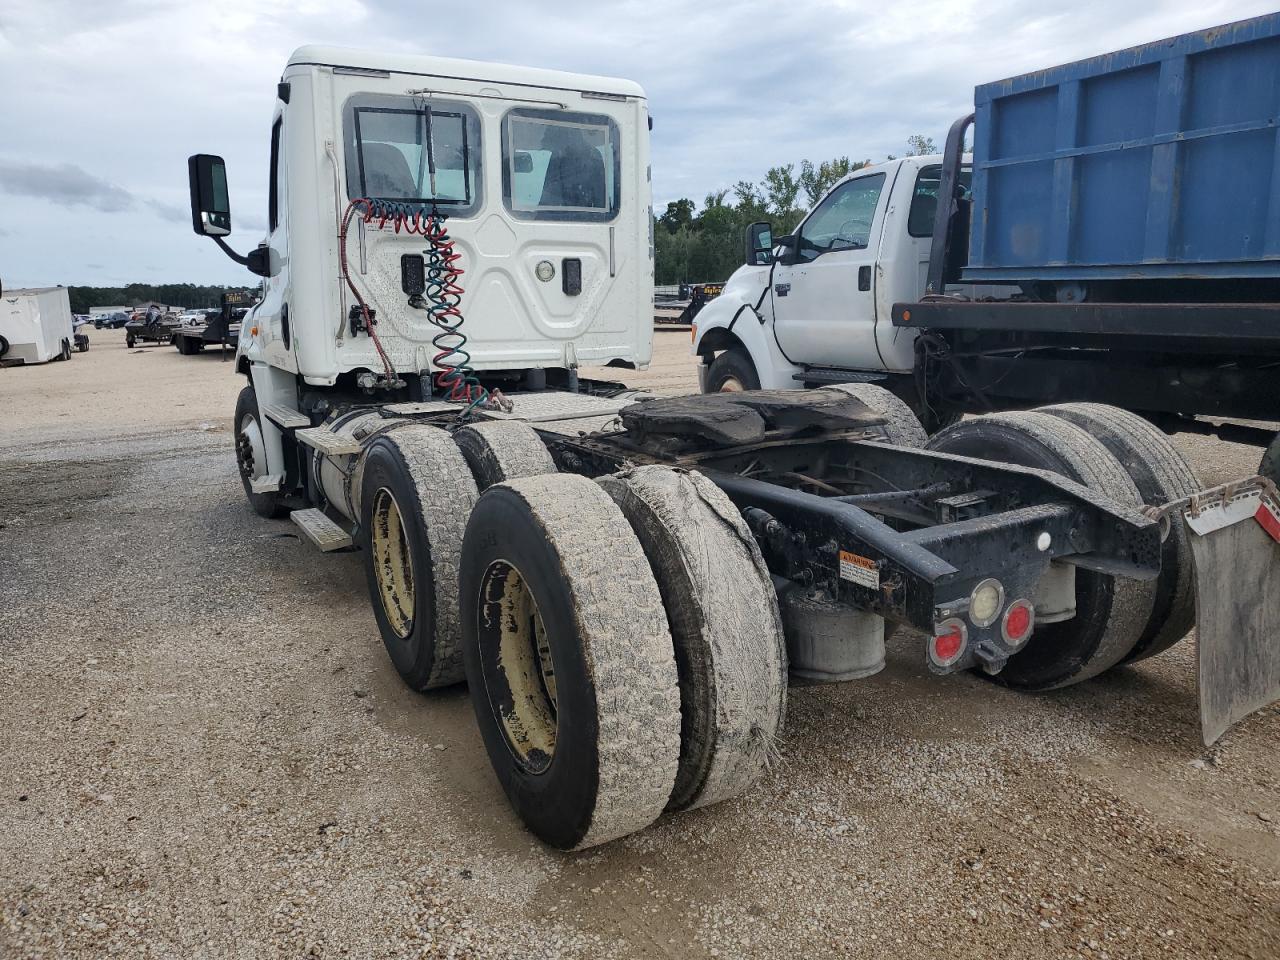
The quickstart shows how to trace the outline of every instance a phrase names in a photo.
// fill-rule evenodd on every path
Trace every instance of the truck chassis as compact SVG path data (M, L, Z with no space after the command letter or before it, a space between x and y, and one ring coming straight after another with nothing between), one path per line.
M1146 514L1119 460L1085 429L1050 413L1003 414L971 421L1006 437L992 460L924 446L925 435L900 400L873 384L662 399L583 380L580 394L548 390L509 394L513 410L464 409L448 401L343 404L309 416L257 404L248 387L237 415L237 451L245 487L259 513L292 516L321 549L362 547L373 606L390 657L407 684L423 690L467 679L491 761L516 811L535 834L554 846L579 849L640 829L663 812L711 803L743 791L763 772L782 721L787 675L840 681L871 675L883 666L886 629L903 626L920 640L926 665L938 676L970 669L1020 691L1062 687L1167 648L1190 628L1190 562L1176 501ZM255 459L261 415L281 428L288 476L264 477ZM1225 697L1212 722L1213 736L1274 692L1266 679L1244 699ZM1277 515L1274 489L1237 488ZM627 705L607 699L619 685L639 697ZM739 706L737 714L717 704L716 689ZM618 761L619 737L637 751ZM630 786L610 794L603 778ZM1023 441L1035 455L1016 463Z

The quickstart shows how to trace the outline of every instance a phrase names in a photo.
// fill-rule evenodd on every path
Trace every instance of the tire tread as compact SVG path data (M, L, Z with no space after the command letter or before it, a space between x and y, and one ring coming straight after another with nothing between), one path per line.
M923 449L928 441L928 434L910 407L893 393L885 388L872 383L846 383L819 388L839 391L862 401L871 410L885 419L884 427L887 441L891 444L919 449Z
M569 586L583 642L583 653L597 702L599 768L596 801L590 825L575 849L597 845L647 827L664 811L675 782L680 752L680 700L673 646L659 591L639 542L619 508L595 482L576 475L543 475L516 479L504 485L524 501L560 561L562 578Z
M472 471L477 485L481 491L496 483L527 477L556 473L556 466L543 441L529 424L519 421L492 420L471 424L455 432L453 436Z
M1161 505L1196 492L1200 487L1193 470L1166 435L1148 421L1130 411L1104 404L1080 402L1060 404L1039 408L1041 412L1060 417L1091 432L1107 446L1134 480L1142 500L1151 505ZM1192 549L1185 525L1176 519L1162 550L1164 565L1157 589L1156 606L1143 634L1123 662L1135 662L1164 652L1185 637L1195 623Z
M478 492L471 471L458 448L447 431L425 424L404 422L381 434L381 438L396 449L409 471L424 524L431 561L433 590L432 666L420 689L431 689L458 683L465 677L462 657L458 578L462 544L468 518L478 498Z
M679 771L669 807L676 810L708 805L745 792L762 776L770 760L785 715L787 668L785 638L772 580L755 541L736 507L717 486L701 474L657 466L645 466L598 481L621 508L641 542L659 585L675 645L682 699L683 731Z

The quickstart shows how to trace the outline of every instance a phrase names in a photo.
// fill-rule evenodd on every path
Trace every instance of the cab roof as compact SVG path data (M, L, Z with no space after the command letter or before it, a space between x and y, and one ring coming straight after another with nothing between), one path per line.
M383 71L419 76L479 81L639 98L646 98L643 89L633 81L537 68L470 60L314 45L297 48L290 58L287 66L316 66Z

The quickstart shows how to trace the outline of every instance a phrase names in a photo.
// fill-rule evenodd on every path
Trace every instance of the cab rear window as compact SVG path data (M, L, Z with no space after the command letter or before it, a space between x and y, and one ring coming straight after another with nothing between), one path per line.
M610 118L600 115L514 108L504 118L502 131L503 175L503 195L505 207L517 219L601 222L613 220L620 207L620 148L618 127Z
M438 204L454 215L469 213L479 206L481 197L481 159L479 118L469 105L434 99L370 95L349 100L344 111L347 185L349 198L365 197L409 203Z
M941 165L922 167L917 177L908 219L908 233L913 237L927 237L932 235L937 207L937 201L941 172ZM962 167L960 175L960 185L966 196L970 189L972 170L968 167Z

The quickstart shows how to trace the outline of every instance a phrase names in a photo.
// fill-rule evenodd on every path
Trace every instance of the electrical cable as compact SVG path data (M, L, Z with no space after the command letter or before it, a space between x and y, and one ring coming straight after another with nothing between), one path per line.
M421 236L426 240L425 289L423 294L409 297L409 306L426 311L429 322L439 329L431 341L436 350L432 363L438 368L433 378L436 387L444 391L447 400L467 404L463 417L476 407L486 404L508 410L512 404L498 391L488 391L478 380L471 369L466 335L461 330L464 320L459 304L464 290L459 281L464 271L459 264L461 257L446 227L447 216L433 203L428 211L425 205L359 197L350 203L343 218L339 239L339 256L343 276L360 309L365 326L383 363L388 383L397 381L396 372L377 334L375 318L350 276L347 253L347 233L357 214L369 228Z
M470 368L470 355L466 348L467 338L461 329L464 319L460 309L460 300L463 289L458 281L464 271L458 264L461 257L447 231L445 215L433 210L424 230L427 239L424 294L420 297L410 297L410 305L427 311L429 321L440 330L431 340L437 351L432 360L438 371L435 376L435 385L444 391L447 399L468 404L466 413L489 400L489 392L479 382Z
M351 278L348 264L346 246L349 226L357 210L363 209L363 219L365 224L369 224L375 217L375 201L365 198L357 198L350 202L344 214L339 234L339 259L343 278L360 308L365 328L369 335L382 362L388 386L394 384L398 379L393 365L382 345L375 329L375 322L366 302ZM388 218L384 214L379 225L379 230Z

